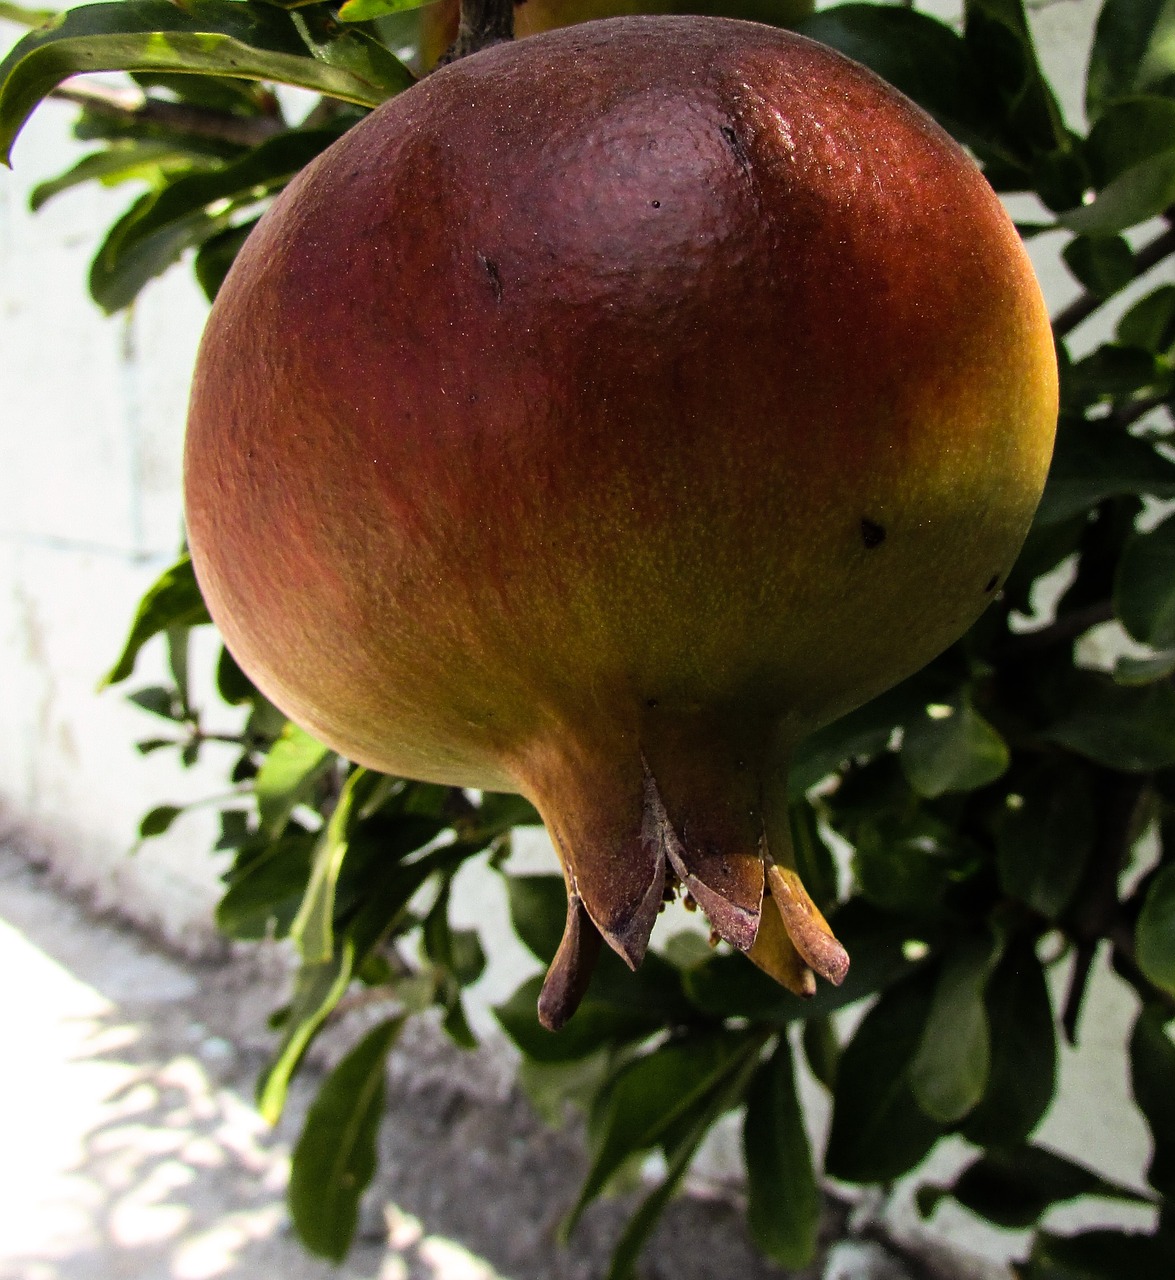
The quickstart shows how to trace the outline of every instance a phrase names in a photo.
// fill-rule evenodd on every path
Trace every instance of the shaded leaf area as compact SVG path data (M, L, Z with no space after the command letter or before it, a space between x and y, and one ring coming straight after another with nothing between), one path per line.
M6 162L14 139L35 106L63 80L79 73L117 70L215 75L286 83L370 107L408 87L414 78L388 50L366 35L350 28L337 51L320 31L299 26L295 16L273 6L242 0L189 0L182 8L160 0L123 0L113 3L82 6L24 37L0 64L0 149Z
M119 683L132 675L139 651L148 640L172 628L197 626L211 621L196 581L190 557L185 555L161 575L140 601L122 652L114 665L104 678L103 685Z

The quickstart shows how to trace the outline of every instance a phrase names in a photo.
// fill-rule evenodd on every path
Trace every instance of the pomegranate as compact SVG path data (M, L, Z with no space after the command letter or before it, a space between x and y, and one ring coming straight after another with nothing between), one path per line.
M395 774L459 786L520 791L540 809L564 867L569 902L566 933L539 1003L545 1025L560 1026L582 996L601 937L634 967L643 957L668 879L679 879L722 937L799 993L844 976L847 959L794 873L785 805L788 751L799 738L914 671L959 636L986 606L1014 560L1045 481L1056 414L1056 370L1047 313L1014 228L972 161L926 115L870 73L827 48L780 30L726 19L641 17L590 23L495 47L445 67L376 111L300 174L249 238L215 304L198 358L186 450L187 519L195 567L212 613L240 664L288 715L352 760Z

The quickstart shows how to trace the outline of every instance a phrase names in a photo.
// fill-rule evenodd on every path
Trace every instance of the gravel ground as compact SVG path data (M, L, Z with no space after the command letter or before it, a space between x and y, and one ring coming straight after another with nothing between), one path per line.
M296 1085L286 1119L271 1132L251 1108L253 1079L265 1058L264 1019L282 979L276 956L256 952L198 965L177 960L114 921L95 919L12 853L0 849L0 971L5 975L7 1051L0 1060L0 1127L8 1157L0 1171L0 1280L492 1280L599 1280L624 1217L624 1202L602 1202L588 1211L568 1250L555 1243L555 1226L572 1201L586 1166L580 1133L546 1129L512 1085L502 1053L461 1054L428 1025L410 1026L392 1059L389 1114L381 1135L381 1171L363 1206L361 1240L340 1269L307 1257L292 1236L282 1201L289 1147L313 1089L313 1079ZM749 1242L733 1195L697 1192L672 1205L645 1257L643 1280L777 1280L785 1273L759 1259ZM840 1242L799 1280L926 1280L928 1269L902 1265L876 1246ZM838 1235L844 1215L830 1210L827 1235Z

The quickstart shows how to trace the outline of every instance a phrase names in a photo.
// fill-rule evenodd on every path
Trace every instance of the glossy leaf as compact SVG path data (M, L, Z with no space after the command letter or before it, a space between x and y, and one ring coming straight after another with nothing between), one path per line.
M268 5L227 0L187 0L182 8L162 0L121 0L117 3L87 5L67 12L57 23L30 33L0 63L0 153L7 164L13 140L36 105L62 81L72 75L112 70L205 73L291 84L371 108L413 83L413 77L394 56L369 39L367 56L325 60L326 47L310 52L287 13Z
M319 1087L292 1155L287 1200L295 1228L304 1244L315 1253L339 1263L345 1257L356 1230L360 1197L376 1168L376 1138L385 1107L387 1057L405 1019L398 1016L375 1027L344 1057Z
M1168 352L1175 343L1175 284L1167 284L1159 287L1136 302L1122 317L1117 326L1117 337L1121 343L1159 354ZM1172 101L1172 131L1175 136L1175 101Z
M1093 845L1096 817L1084 770L1071 763L1059 764L1045 760L1020 775L997 819L994 832L999 878L1004 891L1047 918L1057 919L1070 902L1080 882Z
M1105 499L1126 494L1147 494L1162 498L1175 498L1175 465L1157 453L1150 443L1098 423L1066 425L1058 434L1056 449L1046 488L1036 519L1038 525L1054 524L1085 512Z
M934 974L916 973L885 991L866 1016L842 1054L838 1070L831 1128L825 1160L825 1171L835 1178L858 1183L885 1183L909 1171L923 1159L942 1133L942 1127L929 1117L916 1102L909 1078L910 1067L919 1050L934 995Z
M194 264L194 271L197 281L209 302L214 300L236 257L248 236L257 223L258 219L252 219L241 224L232 226L216 233L203 241L198 250Z
M1175 648L1175 518L1168 518L1151 531L1136 535L1127 542L1119 563L1114 585L1115 612L1134 638L1157 649Z
M1136 925L1135 938L1135 958L1146 977L1158 987L1175 995L1175 865L1168 865L1161 871L1150 885Z
M986 995L987 1015L990 1028L991 1062L986 1090L980 1103L968 1114L962 1135L980 1147L1015 1146L1025 1141L1044 1115L1052 1101L1057 1080L1057 1045L1053 1010L1044 971L1031 944L1023 940L1009 947L989 980Z
M1169 36L1170 8L1166 0L1105 0L1097 24L1087 72L1086 100L1089 116L1094 119L1116 99L1147 91L1170 92L1175 75L1175 57Z
M986 985L998 952L991 936L978 936L957 941L942 959L934 995L919 1046L909 1069L909 1084L919 1106L933 1120L945 1126L957 1123L981 1100L987 1088L991 1054L991 1035L985 1001Z
M1146 1009L1140 1014L1135 1024L1129 1047L1132 1090L1136 1101L1148 1124L1153 1142L1152 1157L1147 1173L1148 1181L1165 1198L1175 1197L1175 1046L1166 1028L1165 1015L1154 1009Z
M1169 98L1137 96L1114 102L1095 122L1084 145L1083 151L1095 186L1100 190L1122 173L1147 162L1171 149L1175 135L1175 101Z
M334 761L333 753L304 730L288 721L269 750L253 784L258 808L261 834L271 840L280 835L295 807L307 798L313 786Z
M911 785L918 794L932 799L947 793L975 790L995 780L1006 770L1009 762L1008 748L996 729L976 711L967 696L963 695L950 701L928 705L921 715L907 724L901 751L902 767Z
M747 1176L748 1222L752 1235L762 1252L781 1266L792 1268L806 1267L814 1257L823 1198L812 1168L811 1151L796 1090L791 1046L784 1035L770 1059L757 1070L749 1088L743 1128L743 1143Z
M211 622L194 575L190 558L185 555L158 578L140 602L122 653L102 682L102 688L120 682L132 675L139 651L149 639L171 628L188 627Z
M1088 291L1101 298L1108 298L1131 282L1135 274L1135 262L1133 252L1124 237L1117 235L1096 236L1092 235L1079 235L1070 241L1061 252L1065 262L1074 276Z
M1061 215L1059 222L1069 230L1085 235L1112 236L1160 214L1175 201L1175 147L1148 158L1120 172L1107 184L1092 203Z
M393 13L399 13L421 8L432 0L345 0L337 15L340 20L346 22L360 22L372 20Z
M218 929L227 936L239 940L261 940L271 936L278 938L286 936L303 898L310 875L316 841L314 833L289 832L266 847L263 855L254 859L234 877L217 905L216 920Z
M37 212L53 197L84 183L96 180L105 186L113 186L128 181L142 181L151 186L159 186L169 173L189 169L198 163L206 163L163 143L142 142L116 144L101 151L91 152L58 177L37 184L30 193L29 204L32 211Z
M505 879L512 925L518 937L537 959L547 965L552 961L561 940L567 907L566 889L562 877L551 875L507 875Z

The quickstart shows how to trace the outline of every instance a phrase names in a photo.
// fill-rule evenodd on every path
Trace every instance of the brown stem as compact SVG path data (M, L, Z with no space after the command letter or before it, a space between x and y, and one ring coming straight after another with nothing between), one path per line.
M1058 340L1064 338L1098 310L1108 300L1090 293L1083 293L1056 316L1053 322L1054 334ZM1133 277L1137 278L1175 252L1175 227L1170 227L1138 250L1134 257Z
M250 147L255 146L284 131L285 125L279 115L247 117L144 96L138 93L97 85L75 83L56 88L49 96L79 105L88 110L125 122L156 124L179 133Z
M438 66L443 65L496 44L512 40L514 36L514 21L513 0L461 0L459 25L457 39L439 61Z

